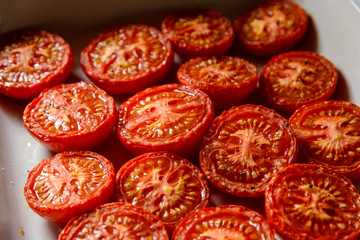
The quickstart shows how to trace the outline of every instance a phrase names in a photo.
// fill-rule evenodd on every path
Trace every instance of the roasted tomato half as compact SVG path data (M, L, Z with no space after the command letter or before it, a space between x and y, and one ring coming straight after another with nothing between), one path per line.
M360 235L360 196L355 187L348 179L322 166L311 164L293 164L278 172L270 182L265 194L265 205L267 218L278 234L282 235L285 239L308 240L347 240L354 239Z
M232 46L235 35L231 21L220 13L214 10L196 9L191 10L187 10L175 12L167 16L162 23L162 30L165 35L172 43L176 52L183 58L191 58L199 56L211 56L224 54Z
M118 197L119 201L125 201L145 209L157 216L167 227L170 233L178 223L184 218L195 212L195 210L203 208L207 206L209 197L209 189L206 178L196 166L187 160L168 152L154 152L144 154L129 161L121 167L117 174L117 183Z
M133 24L109 30L100 34L91 40L89 44L82 50L80 61L83 70L88 77L97 85L111 94L121 95L132 94L156 83L163 79L169 71L172 65L174 58L174 53L170 41L165 39L160 31L153 27L142 24Z
M285 0L270 0L261 3L242 14L234 23L234 28L238 38L240 46L247 52L250 54L260 56L271 56L290 49L296 45L306 33L308 22L307 14L300 6L291 1Z
M80 215L87 211L92 210L99 205L107 202L113 196L115 183L115 171L111 162L104 157L96 153L88 151L71 151L56 154L53 158L43 160L36 166L31 171L27 179L24 189L25 198L31 209L41 216L51 221L64 223L72 218Z
M294 130L300 146L300 160L304 162L324 165L338 173L342 174L354 181L360 180L360 107L350 102L339 100L330 100L306 105L300 108L290 117L289 122L291 126Z
M196 213L185 219L177 226L172 236L172 240L209 239L220 239L239 240L243 239L260 240L264 239L269 240L275 240L275 233L270 226L266 219L258 213L242 206L234 205L226 205L218 207L208 208L198 210Z
M334 92L336 88L338 80L338 72L332 63L327 59L314 52L296 51L283 53L272 58L264 67L260 76L260 88L267 102L273 107L281 111L288 113L293 113L295 110L303 105L314 102L328 99Z
M295 134L285 119L274 111L263 106L249 105L236 106L224 112L214 120L209 130L205 136L200 152L200 165L207 178L215 187L224 192L234 195L244 197L251 197L264 195L264 192L271 178L277 171L290 164L296 162L298 151L298 146L295 138Z
M214 115L213 105L208 95L193 87L176 84L168 84L166 85L156 86L137 93L122 104L119 109L118 135L121 142L132 154L139 155L147 152L162 151L168 151L180 156L192 158L196 155L204 134L212 122Z
M196 87L208 94L213 102L215 109L225 109L233 106L242 104L256 88L258 81L258 76L256 66L238 57L226 56L220 56L216 57L201 57L193 58L181 65L177 73L178 80L182 84Z
M23 114L24 125L31 135L51 151L58 152L69 150L80 150L89 149L98 145L104 141L113 130L117 120L117 111L115 105L114 99L105 92L91 83L82 82L67 84L62 84L44 91L27 106Z
M39 95L45 88L54 86L65 81L72 70L73 62L73 53L71 47L63 38L58 35L44 31L36 30L19 30L0 36L0 93L13 98L22 99L32 99Z
M70 220L60 234L58 240L79 240L83 239L120 240L169 240L165 226L157 217L145 210L139 207L134 206L129 203L121 202L103 204L91 212L84 214L77 218Z

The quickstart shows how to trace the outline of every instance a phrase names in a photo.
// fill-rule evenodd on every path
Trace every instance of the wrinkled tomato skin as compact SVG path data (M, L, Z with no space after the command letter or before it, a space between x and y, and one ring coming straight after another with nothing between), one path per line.
M118 119L117 131L120 142L131 153L136 156L149 152L163 151L167 151L188 159L192 159L196 156L203 137L214 117L214 110L213 105L208 95L193 87L176 84L167 84L148 88L138 93L131 97L121 105L118 111ZM164 127L169 135L164 137L157 134L159 131L165 135ZM160 126L155 125L156 121L160 122ZM191 126L184 125L190 122ZM135 112L138 108L139 112Z
M235 36L234 30L231 21L220 13L214 10L198 9L191 10L186 10L175 12L169 15L163 20L161 28L164 34L172 43L176 52L184 59L194 58L200 56L208 56L221 55L227 52L233 44ZM199 36L194 36L197 32ZM199 41L198 38L202 38Z
M265 207L267 219L279 235L285 239L294 240L353 240L360 236L360 196L356 188L349 179L343 176L338 174L323 166L311 164L292 164L275 174L270 182L265 194Z
M238 205L223 205L223 206L200 209L194 214L184 219L176 228L172 236L172 240L206 239L260 239L275 240L275 233L265 218L258 213L245 207Z
M92 210L99 205L108 202L113 195L115 186L115 170L111 162L104 157L96 153L88 151L69 151L60 153L51 158L43 160L32 169L28 176L24 189L24 194L27 202L32 210L49 221L60 223L65 223L73 217L77 217L87 211ZM93 176L91 180L86 182L86 186L79 186L80 182L86 180ZM89 191L85 187L90 185L93 189ZM93 175L88 173L93 171L98 171ZM49 191L47 196L43 191ZM79 181L79 185L74 183Z
M104 91L97 87L93 84L85 82L76 82L78 83L62 84L45 90L36 98L27 105L23 114L23 118L24 126L35 139L45 147L51 151L56 152L75 150L88 150L102 143L110 134L113 131L117 121L117 111L114 99ZM69 129L63 130L57 126L57 121L61 122L60 126L64 125ZM55 111L54 115L51 111Z
M360 180L360 163L359 159L360 153L360 137L357 135L360 128L360 107L350 102L342 100L328 100L305 105L297 110L290 118L289 122L296 134L300 147L300 151L299 160L302 162L323 165L331 169L336 172L345 176L354 182Z
M125 202L113 202L101 205L92 211L84 214L79 217L71 219L64 228L60 234L58 240L91 239L114 240L122 239L131 240L145 239L162 240L170 240L164 225L157 217L145 210Z
M132 159L123 165L119 170L116 177L117 197L119 201L124 201L143 208L160 218L167 228L170 234L179 222L186 217L194 213L197 209L201 209L208 206L209 198L209 187L206 179L202 172L192 163L185 159L168 152L153 152L144 154ZM147 189L153 189L148 192ZM168 214L172 215L169 218Z
M210 183L221 191L235 196L244 197L258 197L263 196L271 177L278 171L287 166L297 161L298 151L298 144L293 131L285 118L271 109L258 105L246 104L248 105L236 106L216 117L205 136L200 149L199 159L201 168Z
M242 104L253 92L257 86L259 80L258 77L256 66L245 60L236 57L226 56L220 56L216 57L201 57L193 58L181 65L177 73L177 78L181 84L193 86L198 88L207 94L208 94L212 101L215 109L227 109L233 106Z
M161 32L155 28L144 24L133 24L109 30L100 34L91 40L82 50L80 59L81 67L90 80L110 94L115 95L130 95L153 85L159 82L167 75L170 70L174 60L174 52L170 41L165 39ZM97 50L103 42L107 42L104 49ZM106 52L106 47L112 48L110 53ZM94 57L98 51L101 59L96 59L100 57ZM108 58L104 58L105 54Z
M274 55L288 50L292 48L302 39L306 32L308 27L308 18L306 12L296 3L286 0L271 0L263 2L247 11L234 21L234 27L236 34L238 43L244 51L252 55L261 57ZM290 24L290 26L279 26L280 22L285 22L281 24ZM260 39L253 39L253 35L257 36ZM279 15L280 19L271 19ZM260 36L260 34L265 32L265 36ZM294 19L285 19L288 17L292 17ZM266 34L273 34L273 36L267 36ZM261 18L271 18L270 21L266 19ZM275 8L278 14L274 13ZM277 26L271 26L272 23ZM245 33L248 31L253 31L249 33ZM274 27L278 29L270 29ZM283 15L289 15L284 17Z
M30 100L38 96L44 89L55 86L65 81L71 72L73 65L73 54L71 46L59 35L42 30L20 30L11 32L4 35L0 36L0 93L12 98L24 100ZM53 45L54 52L50 52L46 45ZM18 79L14 80L15 76ZM55 59L50 59L52 57Z
M307 104L328 99L332 96L337 86L338 78L338 72L332 62L324 57L314 52L304 51L292 51L277 55L270 59L268 63L264 67L260 75L260 89L267 103L277 110L290 114L300 107Z

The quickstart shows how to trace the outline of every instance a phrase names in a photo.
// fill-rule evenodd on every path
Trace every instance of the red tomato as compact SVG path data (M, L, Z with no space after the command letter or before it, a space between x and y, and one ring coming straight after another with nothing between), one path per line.
M44 31L34 30L19 30L0 36L0 93L13 98L22 99L31 99L39 95L41 91L48 87L52 87L65 81L72 69L73 63L73 54L70 45L62 38L55 34Z
M258 239L275 240L275 233L270 226L264 217L258 213L242 206L232 205L225 205L218 207L201 209L191 216L183 220L176 228L172 236L172 240L208 239L232 239L236 240L245 239Z
M330 61L314 52L296 51L283 53L272 58L264 67L260 76L260 88L265 98L270 105L277 109L288 113L292 113L298 108L306 104L322 100L326 100L332 95L336 88L338 79L338 73L334 66Z
M121 142L132 154L139 155L147 152L162 151L168 151L180 156L191 158L196 155L204 134L212 122L214 115L213 105L210 99L206 94L199 90L190 86L185 86L177 84L168 84L166 85L156 86L137 93L122 104L119 109L118 135Z
M117 111L115 105L114 99L105 92L94 85L86 82L80 82L71 84L62 84L44 91L27 106L24 112L23 117L24 124L29 133L48 149L55 152L60 152L66 150L76 150L89 149L98 145L104 141L113 130L117 120Z
M290 125L294 130L300 146L300 159L304 162L324 165L336 172L344 175L354 181L360 180L360 107L347 101L337 100L330 100L306 105L300 108L293 114L289 120Z
M163 222L171 233L175 226L184 218L194 213L196 209L200 209L207 206L209 197L209 189L206 178L196 166L187 160L177 156L168 152L153 152L141 155L129 161L121 167L117 174L116 185L117 183L118 197L119 201L125 201L145 209L157 216Z
M169 71L172 65L174 59L174 55L171 43L165 39L160 31L153 27L145 25L138 24L136 25L129 25L113 29L100 34L90 41L90 43L82 50L80 60L82 68L86 75L97 85L111 94L121 95L122 94L132 94L156 83L163 79Z
M134 206L128 203L118 202L105 204L98 207L93 211L85 214L77 218L70 220L60 234L58 240L79 240L83 239L120 240L138 240L142 239L161 240L169 240L166 229L162 222L152 214L142 208Z
M182 84L196 87L208 94L212 101L215 109L221 109L228 108L232 106L242 104L256 88L258 82L258 78L256 66L240 58L228 56L220 56L218 57L202 57L194 58L181 65L177 73L178 80Z
M111 162L104 157L96 153L88 151L72 151L70 152L64 152L56 154L53 158L42 160L30 173L27 179L24 189L25 197L31 209L41 216L53 222L66 222L72 218L92 209L108 201L113 195L115 183L115 171Z
M261 3L242 14L234 23L234 28L238 38L240 46L247 52L253 55L262 56L270 56L290 49L296 45L305 34L308 26L308 19L305 11L298 5L293 2L286 0L270 0Z
M274 227L277 232L287 239L306 240L347 240L354 239L360 235L360 196L355 187L348 179L322 166L311 164L293 164L278 172L270 182L265 194L265 200L266 214L270 224Z
M165 35L173 44L176 52L183 58L191 58L199 56L208 56L225 54L232 45L235 36L231 21L220 13L212 10L186 10L172 13L165 18L162 23L162 30Z
M200 165L208 180L217 188L222 191L236 196L245 197L251 197L264 195L264 192L271 178L277 171L290 164L296 161L298 150L297 142L295 138L295 134L285 119L274 111L261 106L251 105L242 105L244 106L233 107L229 111L225 111L214 120L209 130L205 136L200 152Z

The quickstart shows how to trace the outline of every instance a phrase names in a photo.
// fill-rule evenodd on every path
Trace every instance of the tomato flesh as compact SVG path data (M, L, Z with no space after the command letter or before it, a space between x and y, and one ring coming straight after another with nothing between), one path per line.
M256 240L264 239L273 240L275 239L275 235L269 224L262 215L254 211L241 206L233 205L226 205L218 207L208 208L199 210L193 215L183 220L176 228L173 234L172 240L203 239L252 239Z
M128 240L149 239L169 240L165 227L159 219L147 211L139 207L134 206L128 203L118 202L108 203L100 206L94 210L70 221L68 223L60 234L58 240L85 239L98 239L109 240L124 239Z
M40 162L29 174L24 190L26 199L30 207L41 216L53 222L66 222L72 218L81 214L86 211L91 210L97 206L104 203L109 200L113 193L115 182L115 171L112 163L101 155L88 151L63 152L56 155L52 158Z
M278 233L289 239L305 239L309 240L314 239L354 239L360 235L360 196L355 187L348 179L330 170L318 165L310 164L293 164L278 172L271 181L265 195L265 204L267 217Z
M136 156L151 151L169 151L181 156L190 156L193 152L197 150L203 135L212 121L214 114L213 106L209 97L198 89L188 86L182 86L178 84L169 84L167 85L155 86L138 93L123 103L119 109L119 114L118 135L120 140L127 149Z
M331 100L329 101L324 101L307 105L297 110L291 117L289 121L300 143L301 150L300 159L305 162L324 165L354 181L359 180L360 166L360 138L359 134L360 122L360 108L356 105L346 101L338 100Z
M45 31L27 30L22 30L3 35L0 39L0 93L14 98L23 99L31 99L37 96L43 90L47 87L54 86L65 81L71 71L73 63L73 54L70 45L63 39L59 36Z
M134 205L142 207L160 218L167 227L171 231L180 220L191 214L197 209L206 207L208 203L209 193L209 188L205 177L197 167L188 161L168 152L156 152L145 154L131 160L121 167L117 175L117 180L118 196L119 200L129 202Z
M259 196L263 195L268 183L275 172L297 160L298 148L294 133L285 119L272 110L261 106L251 105L245 105L237 107L233 107L229 111L225 111L218 117L213 122L209 130L204 139L200 152L200 165L208 180L216 187L220 190L238 196Z
M60 152L66 150L78 150L91 148L101 143L110 134L114 127L117 119L114 99L103 91L92 84L83 82L59 85L45 91L38 97L31 102L25 109L23 118L25 127L39 142L49 149L55 152Z

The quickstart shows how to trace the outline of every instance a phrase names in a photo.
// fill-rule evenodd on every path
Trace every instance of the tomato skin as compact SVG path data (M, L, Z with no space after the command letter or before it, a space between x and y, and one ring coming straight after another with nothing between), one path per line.
M270 223L280 235L287 239L308 240L325 240L345 239L343 240L356 239L360 234L360 196L355 186L347 178L332 171L323 166L311 164L292 164L275 174L270 182L265 194L265 205L266 215Z
M198 88L207 94L208 94L212 101L215 109L226 109L232 106L242 104L256 88L258 83L258 78L256 66L240 58L228 56L221 56L217 57L201 57L193 58L181 65L177 73L177 78L181 84L193 86Z
M194 214L184 219L176 228L171 239L174 240L207 239L260 239L275 240L275 233L274 231L264 217L258 213L245 207L238 205L225 205L223 206L201 209Z
M307 31L308 23L308 18L305 10L295 3L287 0L270 0L261 3L242 14L239 18L234 21L234 27L237 37L238 42L245 52L255 56L271 56L288 50L295 46L300 41ZM287 19L287 17L291 17L291 19Z
M164 34L172 43L176 52L183 58L186 59L201 56L206 56L221 55L228 51L231 46L232 46L235 36L231 21L219 12L213 10L201 9L193 9L189 10L178 11L169 15L163 20L161 28Z
M73 53L70 45L59 35L42 30L33 30L27 29L14 31L0 36L0 93L12 98L27 100L32 99L39 95L45 88L52 87L65 81L71 72L73 65Z
M115 184L115 171L111 162L104 157L96 153L88 151L70 151L56 154L53 158L43 160L32 169L28 176L24 189L24 195L31 209L41 216L52 222L64 223L72 218L80 215L85 212L93 209L99 205L108 201L113 195ZM86 186L78 186L85 181Z
M132 159L123 165L119 170L116 177L116 182L118 197L118 201L125 201L137 206L142 207L158 217L165 225L170 233L181 220L195 212L198 209L206 207L209 201L209 187L206 179L202 172L193 164L185 159L168 152L152 152L144 154Z
M54 152L60 152L70 150L84 150L93 148L103 142L113 130L117 120L117 111L114 99L105 92L93 84L85 82L76 82L78 83L63 84L44 90L40 95L27 105L23 114L23 119L24 125L30 134L45 147Z
M138 93L131 97L120 106L118 115L119 119L117 132L120 140L124 147L131 153L136 156L144 153L158 151L168 151L180 156L187 158L193 158L197 152L202 140L203 136L210 125L214 117L214 111L212 103L209 97L201 91L195 88L178 84L167 84L148 88Z
M287 120L273 110L262 106L247 104L248 105L236 106L218 116L213 122L205 136L201 147L199 156L200 166L210 183L223 192L242 197L252 197L263 196L268 183L275 172L288 165L293 163L297 160L298 150L298 144L295 137L295 134L287 122Z
M165 227L161 221L156 217L154 215L143 209L124 202L114 202L101 205L91 212L82 215L69 221L60 234L58 240L92 239L115 240L120 239L133 240L142 239L165 240L169 240Z
M97 85L111 94L118 95L122 95L133 94L162 80L169 72L174 60L174 52L170 41L165 38L160 31L153 27L143 24L132 24L109 30L100 34L91 40L86 47L82 50L80 60L81 66L85 74Z
M290 117L289 122L295 132L300 145L300 152L299 159L303 162L323 165L340 174L344 175L354 182L360 180L360 167L359 154L360 138L358 135L358 130L360 126L358 119L360 116L360 107L347 101L339 100L328 100L306 105L300 108Z
M292 113L297 109L302 106L310 103L329 99L334 92L336 88L338 80L338 72L332 62L316 53L307 51L291 51L274 56L264 67L260 76L260 88L267 102L273 107L281 111L288 113Z

